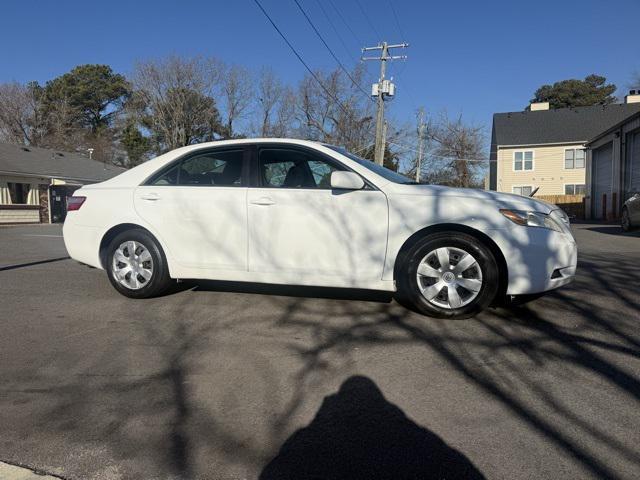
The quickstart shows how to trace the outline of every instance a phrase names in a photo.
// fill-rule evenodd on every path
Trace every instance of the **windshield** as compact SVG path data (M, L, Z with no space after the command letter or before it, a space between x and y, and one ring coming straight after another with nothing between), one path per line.
M324 145L345 156L389 181L401 184L414 184L417 183L404 176L387 168L377 164L374 162L360 157L349 152L344 148L331 145Z

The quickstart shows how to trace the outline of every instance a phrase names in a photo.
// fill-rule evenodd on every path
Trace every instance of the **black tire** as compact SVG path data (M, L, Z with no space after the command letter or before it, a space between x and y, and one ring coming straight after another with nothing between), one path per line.
M628 232L632 230L633 229L633 225L632 225L628 209L626 206L622 208L621 225L623 231Z
M141 229L132 229L121 233L114 237L108 246L105 267L109 280L115 289L124 296L137 299L154 297L161 295L167 291L172 284L168 269L166 258L160 246L154 237L145 230ZM134 241L143 246L150 254L153 266L151 277L139 289L131 289L120 283L113 269L114 256L120 245L129 241Z
M494 301L499 289L499 270L497 262L490 250L480 241L471 235L454 231L449 231L428 235L416 242L400 259L401 263L396 276L399 303L427 316L450 319L462 319L471 317L486 308ZM423 259L431 252L442 247L452 247L471 254L476 260L482 274L482 284L476 296L465 305L458 308L445 308L435 304L428 300L422 295L417 276L418 267ZM474 294L463 289L464 294L470 297Z

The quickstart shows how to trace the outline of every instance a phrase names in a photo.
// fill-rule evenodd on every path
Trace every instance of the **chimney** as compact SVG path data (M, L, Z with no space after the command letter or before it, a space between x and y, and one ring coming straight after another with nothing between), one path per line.
M529 109L531 111L536 111L549 110L550 104L549 106L549 102L534 102L530 104Z
M625 96L625 104L636 103L640 103L640 89L634 89L630 90L628 95Z

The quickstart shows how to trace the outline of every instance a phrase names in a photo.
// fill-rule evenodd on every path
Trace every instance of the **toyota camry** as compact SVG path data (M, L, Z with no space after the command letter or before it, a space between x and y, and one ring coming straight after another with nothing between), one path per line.
M84 186L69 198L63 238L70 256L82 263L105 270L113 287L127 297L144 298L162 294L177 279L202 279L381 290L394 292L403 303L429 316L465 319L502 298L543 293L569 283L576 273L577 249L566 214L554 205L527 197L502 193L416 184L404 176L334 146L308 141L285 139L243 139L191 145L171 151L102 183Z

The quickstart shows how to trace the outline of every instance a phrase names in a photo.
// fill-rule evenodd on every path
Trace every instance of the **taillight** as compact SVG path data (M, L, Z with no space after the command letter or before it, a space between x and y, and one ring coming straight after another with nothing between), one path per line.
M72 196L67 198L67 211L72 211L79 210L81 206L82 206L86 199L86 197L82 196Z

